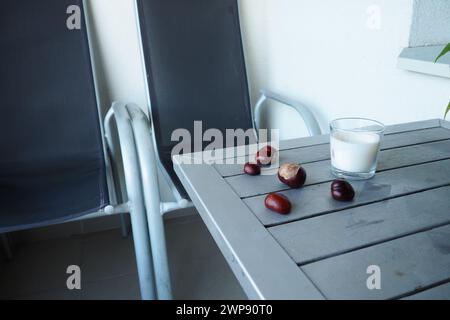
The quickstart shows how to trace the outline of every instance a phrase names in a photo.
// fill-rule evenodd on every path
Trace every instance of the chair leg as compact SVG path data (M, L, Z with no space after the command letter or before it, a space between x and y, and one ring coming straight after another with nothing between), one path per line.
M161 213L161 206L158 181L158 175L156 163L156 158L152 141L150 123L147 117L137 105L130 104L125 107L128 113L131 118L136 147L138 151L138 160L140 167L140 176L142 185L144 202L147 213L149 237L152 250L152 257L154 265L155 282L157 289L157 298L163 300L169 300L172 296L169 269L166 248L166 243L163 220Z
M121 213L120 215L121 233L123 238L127 238L129 234L129 224L128 217L126 213Z
M12 260L13 256L11 242L8 235L6 234L1 234L0 237L3 249L7 260Z
M146 211L144 201L138 155L135 143L135 137L131 123L130 116L124 104L114 102L111 109L114 113L119 137L124 171L126 189L128 197L133 237L142 299L147 300L156 299L155 283L152 256Z
M144 210L138 210L135 208L130 210L132 230L138 273L142 300L156 300L156 295L153 266L151 251L146 218Z
M163 216L161 215L160 211L153 207L153 212L150 211L148 217L148 223L151 242L152 253L155 273L155 281L157 289L157 295L159 300L171 300L172 296L170 272L167 253L165 233Z

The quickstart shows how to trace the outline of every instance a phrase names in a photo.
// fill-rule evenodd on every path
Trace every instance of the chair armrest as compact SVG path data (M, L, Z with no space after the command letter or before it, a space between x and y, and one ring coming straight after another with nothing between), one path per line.
M260 128L261 120L262 106L266 100L271 100L276 101L285 105L297 111L304 121L309 133L311 136L318 135L322 134L320 127L316 119L311 110L299 102L280 95L266 90L261 90L261 96L256 104L254 113L255 119L255 126L258 130Z

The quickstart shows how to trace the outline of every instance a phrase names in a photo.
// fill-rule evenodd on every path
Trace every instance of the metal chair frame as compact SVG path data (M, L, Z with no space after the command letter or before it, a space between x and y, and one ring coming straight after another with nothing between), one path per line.
M84 216L78 219L86 219L104 215L117 214L122 214L122 232L126 235L125 220L125 214L129 212L131 219L141 294L142 299L172 299L169 269L163 219L166 213L193 206L192 202L182 197L164 167L156 150L156 143L151 120L150 95L146 89L148 108L150 115L150 119L137 105L114 102L105 117L101 130L105 140L105 161L107 168L112 174L107 176L111 203L102 211ZM259 130L264 103L268 100L274 100L290 107L297 111L304 120L311 136L321 134L320 127L311 111L301 103L268 91L262 91L253 113L254 123L254 128ZM162 172L169 185L175 201L171 202L162 202L158 182L158 170ZM138 34L140 39L141 62L143 69L146 88L148 87L140 28L137 1L135 1L135 8ZM1 240L8 256L12 255L7 236L2 234ZM92 60L93 71L96 65ZM94 71L94 83L97 83ZM114 119L117 130L113 126ZM89 20L86 16L87 25ZM97 94L97 103L99 98Z
M152 121L151 112L151 102L149 90L146 90L147 109L150 116L150 120L143 115L137 106L133 105L127 105L131 110L136 126L139 127L138 132L140 140L138 141L138 152L142 152L146 151L147 155L142 155L141 160L141 168L145 167L142 172L144 184L143 186L148 218L155 274L157 293L158 298L166 299L170 297L170 278L167 263L167 254L162 221L161 217L165 214L172 211L193 206L190 200L182 198L177 188L164 167L157 151L154 131L152 125L146 121ZM262 90L260 98L255 106L253 116L255 129L259 129L261 125L261 115L267 100L272 100L283 104L297 111L304 121L309 131L310 135L321 135L321 130L319 124L311 111L305 106L299 102L266 90ZM170 187L173 197L176 201L163 203L160 201L156 170L159 168ZM144 52L137 0L135 0L136 27L139 35L141 62L145 87L149 88L144 56ZM148 161L152 161L153 164L149 166ZM149 153L148 149L152 149Z

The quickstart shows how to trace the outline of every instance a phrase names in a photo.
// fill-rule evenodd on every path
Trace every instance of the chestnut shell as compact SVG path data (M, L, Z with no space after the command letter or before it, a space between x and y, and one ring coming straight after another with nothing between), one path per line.
M275 193L270 193L265 199L265 207L270 210L271 210L280 214L286 215L290 213L291 211L292 206L290 200L285 196L281 194Z
M247 175L256 176L261 174L261 169L259 165L254 163L246 163L244 167L244 171Z
M275 148L269 145L267 145L259 150L256 155L256 160L257 164L263 166L267 166L273 163L277 156L278 152Z
M338 201L351 201L353 200L355 196L355 192L351 184L348 182L344 180L334 180L331 185L331 193L333 198Z
M305 183L307 175L304 168L298 164L292 163L287 163L289 164L284 164L279 168L278 173L278 177L281 182L287 185L292 188L298 188L302 187Z

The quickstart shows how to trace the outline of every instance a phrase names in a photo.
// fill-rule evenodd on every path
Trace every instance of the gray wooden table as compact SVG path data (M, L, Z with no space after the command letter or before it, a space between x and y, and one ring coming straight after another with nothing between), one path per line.
M175 156L174 168L215 240L249 298L256 299L409 299L450 298L450 123L438 119L388 127L382 146L377 175L369 181L352 182L357 194L352 203L337 202L330 197L330 181L334 180L330 172L329 137L325 135L283 142L280 146L280 163L295 162L303 164L308 174L306 186L298 190L290 190L274 176L262 176L252 177L242 174L243 165L181 164L183 158L194 155ZM266 209L263 204L266 194L277 191L288 196L293 204L292 213L286 216L279 215ZM366 283L369 276L367 269L371 265L379 266L381 273L381 289L369 290Z

